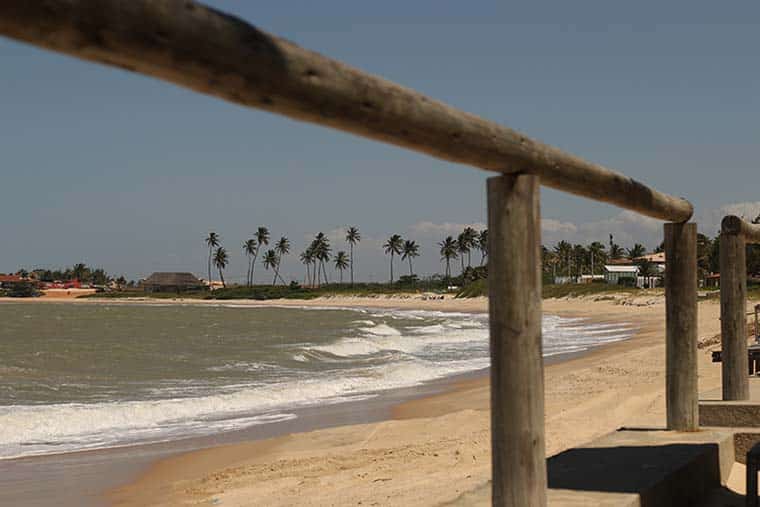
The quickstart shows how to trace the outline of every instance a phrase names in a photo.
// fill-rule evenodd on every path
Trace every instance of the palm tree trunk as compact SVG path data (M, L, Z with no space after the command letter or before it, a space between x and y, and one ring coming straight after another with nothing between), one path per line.
M213 287L211 283L211 279L212 271L211 273L212 267L211 259L212 257L212 248L213 247L209 246L208 265L208 275L209 289L212 289Z
M413 258L409 257L409 263L410 273L410 277L414 276L413 275L412 263L412 259Z
M343 284L343 271L341 268L339 271L340 275L339 274L340 278L340 284Z
M223 285L223 288L226 288L226 284L223 275L222 269L223 268L219 267L219 271L220 279Z
M354 284L354 271L353 250L353 243L350 243L350 276L351 286L355 285Z
M253 286L255 281L254 278L255 267L257 258L259 252L259 248L258 247L252 261L251 270L251 286Z
M279 269L281 258L278 258L277 262L274 267L275 275L275 280L273 284L274 286L276 283L276 281L279 275ZM283 286L285 284L284 279L283 281L281 276L280 278L283 282Z
M326 270L324 262L322 262L322 267L325 283L325 284L329 284L328 276Z
M390 283L393 284L393 256L394 258L393 252L391 252L390 261Z
M463 254L460 258L461 264L461 268L462 274L463 274L465 270L464 261L464 256Z
M309 263L307 261L306 266L307 272L306 281L306 285L310 285L311 279Z

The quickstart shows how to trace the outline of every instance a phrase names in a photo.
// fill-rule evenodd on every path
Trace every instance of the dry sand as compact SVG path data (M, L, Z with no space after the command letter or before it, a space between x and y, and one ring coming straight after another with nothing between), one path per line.
M110 492L108 498L118 505L251 505L262 506L319 505L433 505L456 498L460 493L486 482L490 475L489 396L487 378L459 383L451 392L401 404L394 411L394 419L372 424L339 427L192 452L156 462L133 483ZM665 348L664 343L664 298L655 295L631 299L627 296L553 300L544 301L544 312L607 321L634 323L640 330L633 339L602 347L577 358L546 367L546 426L547 452L551 455L622 427L664 427ZM712 301L699 304L699 380L701 392L720 386L720 367L710 362L710 350L719 346L715 338L719 331L719 303ZM486 299L429 301L393 298L334 298L307 302L308 306L362 306L470 311L486 311ZM304 301L268 303L304 306Z

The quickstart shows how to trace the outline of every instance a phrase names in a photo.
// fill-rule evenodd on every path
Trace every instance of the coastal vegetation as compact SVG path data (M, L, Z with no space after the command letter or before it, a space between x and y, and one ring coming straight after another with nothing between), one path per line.
M392 285L394 280L393 269L393 265L394 255L400 255L402 250L403 244L403 240L400 235L394 234L389 238L383 246L385 253L390 255L390 282Z
M352 286L354 282L354 247L357 243L361 241L361 236L357 227L353 226L348 228L345 239L349 246L349 257L350 279Z
M363 239L357 226L347 227L343 237L333 241L346 245L335 253L329 237L319 231L297 257L305 268L305 275L301 281L284 280L281 267L292 249L290 240L284 235L269 248L271 234L268 227L259 225L249 239L242 241L242 252L246 260L245 284L231 283L226 279L231 256L218 233L211 230L203 239L208 251L206 271L209 277L205 282L212 290L182 292L184 297L219 299L243 298L248 299L267 299L276 297L301 298L354 293L358 295L399 293L448 292L463 297L487 295L488 231L466 226L458 234L445 236L437 245L443 273L420 278L415 272L414 261L424 253L416 240L393 234L380 246L389 259L389 281L385 283L357 283L356 278L362 275L356 268L356 248ZM641 277L662 276L648 257L646 248L640 242L624 248L610 235L606 245L596 240L586 245L560 241L553 246L542 246L542 271L545 297L556 297L635 289L636 278L621 276L616 284L603 283L602 276L608 263L636 264ZM123 276L113 277L103 270L78 263L64 270L36 269L19 269L16 274L21 280L30 282L32 290L19 286L12 295L25 296L36 295L43 284L59 284L63 287L73 283L100 288L109 293L98 293L98 297L113 295L119 297L146 296L139 282L129 281ZM697 247L699 279L704 281L703 294L714 288L707 280L716 278L719 271L720 239L699 234ZM760 245L747 245L747 258L750 293L760 286ZM260 262L272 277L266 286L255 280L256 265ZM396 257L408 265L408 274L396 277ZM176 293L163 294L159 291L150 293L150 297L176 297ZM0 290L0 295L9 295L14 286L8 284ZM654 248L654 253L662 252L663 244ZM220 282L211 282L215 270ZM348 283L343 282L348 270ZM760 223L760 215L752 222Z
M220 242L220 238L216 232L210 231L205 239L205 242L208 247L208 261L207 259L208 267L208 279L211 280L212 276L212 262L213 250L219 246Z
M226 249L220 246L216 250L213 257L213 261L214 265L218 270L219 274L223 287L226 287L226 285L223 274L223 270L227 267L228 261L228 255Z

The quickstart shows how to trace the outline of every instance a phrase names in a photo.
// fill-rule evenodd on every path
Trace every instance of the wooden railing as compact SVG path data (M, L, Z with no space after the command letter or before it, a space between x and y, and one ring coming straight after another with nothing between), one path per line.
M736 216L730 215L723 218L721 226L720 245L720 272L721 322L722 394L724 400L749 400L749 391L747 341L746 307L747 285L746 244L751 243L760 243L760 225L751 224Z
M546 505L543 366L541 332L541 281L539 188L541 184L671 222L665 226L667 325L667 423L670 430L697 430L696 311L696 225L688 222L693 210L689 201L659 192L628 177L532 139L516 131L456 109L401 86L310 51L262 31L241 20L187 0L0 0L0 34L75 56L146 74L233 102L338 129L418 151L439 158L502 174L488 179L489 284L492 402L493 505L521 506Z

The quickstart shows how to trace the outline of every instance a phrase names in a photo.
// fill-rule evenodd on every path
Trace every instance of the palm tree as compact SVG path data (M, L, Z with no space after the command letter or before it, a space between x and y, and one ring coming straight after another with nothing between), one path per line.
M419 245L414 241L406 240L402 247L402 260L408 259L409 263L410 277L414 276L413 275L412 259L419 256Z
M383 246L385 254L390 254L390 283L393 284L393 261L394 255L400 254L403 246L403 241L400 235L394 234L389 238Z
M213 258L214 266L218 269L221 282L226 289L226 284L223 275L223 270L227 265L229 260L228 255L226 251L223 247L218 247L214 254Z
M327 271L326 270L325 265L330 259L330 254L331 250L329 244L329 240L324 233L320 232L316 236L311 245L314 252L314 256L317 261L319 261L319 266L315 265L317 282L318 286L320 275L324 276L325 283L328 283Z
M272 249L266 251L263 258L263 262L265 269L269 270L270 266L275 271L278 261L277 253ZM277 276L276 270L275 273L272 285L274 286L276 282Z
M573 248L573 258L576 265L576 276L582 276L584 267L586 263L585 261L588 257L586 248L579 244L575 244Z
M314 254L313 250L310 246L300 254L299 257L300 261L305 265L307 270L306 279L306 285L312 285L311 277L310 266L314 261Z
M258 244L251 265L251 285L255 284L254 283L254 274L256 261L261 248L269 244L269 238L270 234L268 228L264 226L260 226L254 235L256 240Z
M644 246L638 243L637 243L630 249L628 249L628 255L631 260L635 259L643 256L647 252Z
M605 253L605 247L601 242L595 241L589 245L588 250L590 255L591 267L591 272L592 276L595 275L595 261L600 260L604 263Z
M87 276L89 271L85 263L78 263L73 266L72 271L73 278L80 282L86 281ZM25 269L21 269L18 273L21 278L26 278L28 274Z
M560 267L564 266L566 271L566 276L570 277L570 258L572 254L572 245L568 242L563 240L558 243L554 248L554 252L558 259L558 263Z
M283 256L288 254L290 251L290 243L288 239L282 236L275 246L275 250L277 254L277 263L275 267L275 279L279 276L284 285L285 282L279 274L279 269Z
M212 261L213 249L219 246L221 238L216 232L210 231L205 239L205 243L207 244L209 250L208 257L208 275L209 287L212 287L211 282L212 276L211 272L212 268Z
M488 229L483 229L485 230L480 231L478 238L478 247L481 253L481 258L480 265L482 266L488 254Z
M350 252L349 257L350 255L350 278L352 287L354 283L354 248L355 244L361 241L361 236L357 227L351 226L347 231L346 236L346 240L349 244Z
M249 288L252 284L252 264L253 258L256 254L258 249L256 239L247 239L243 244L243 249L245 254L248 258L248 266L246 283Z
M440 248L441 259L446 261L446 268L445 275L448 280L451 274L450 263L451 259L457 259L457 241L451 236L447 236L443 241L438 243L438 245Z
M342 285L343 281L342 276L345 269L349 267L350 262L349 261L349 257L347 256L345 251L339 251L334 258L334 262L335 268L339 271L340 275L340 282Z
M459 255L461 263L461 267L462 273L464 273L465 267L464 260L465 254L469 255L470 253L469 239L463 232L458 235L456 242L457 251Z
M542 266L543 270L547 273L551 272L552 278L551 277L552 282L550 283L554 283L556 278L556 269L558 261L558 257L555 252L549 250L549 249L542 245Z
M468 226L464 228L461 236L465 241L468 248L466 253L468 257L468 267L471 267L471 250L477 246L478 236L478 232L473 228Z
M613 242L612 244L611 242L609 257L614 260L622 258L624 254L623 248L619 245Z
M317 250L315 241L313 241L307 249L307 255L311 262L312 266L312 271L311 276L310 285L316 286L318 273L317 274L318 265Z

